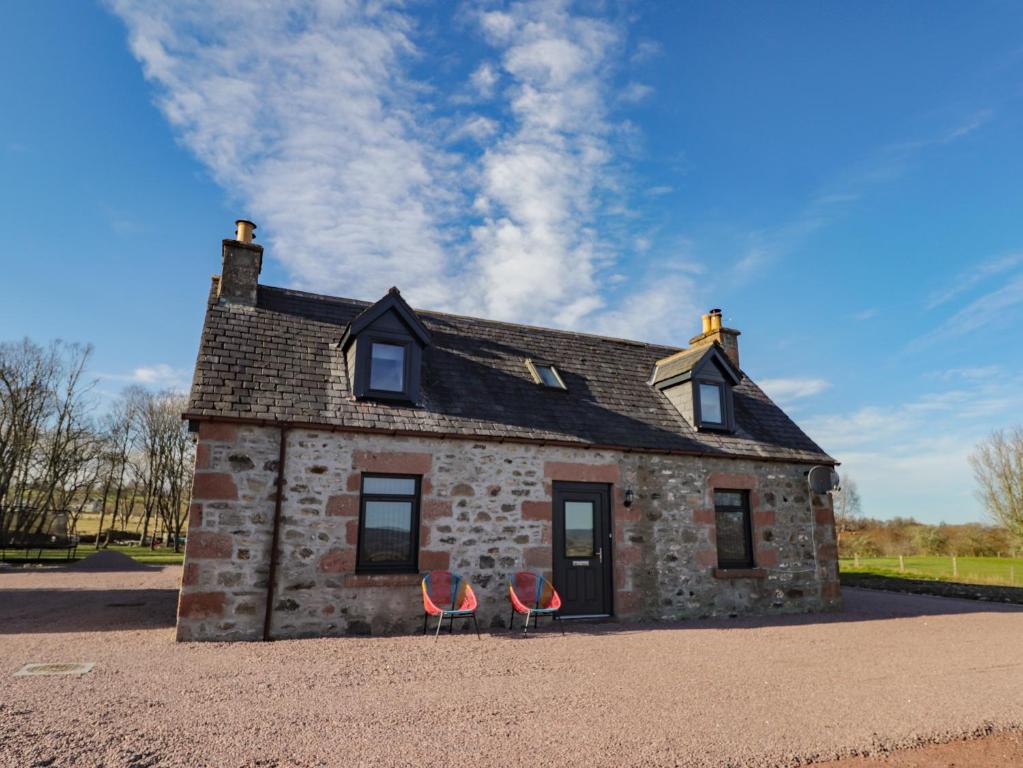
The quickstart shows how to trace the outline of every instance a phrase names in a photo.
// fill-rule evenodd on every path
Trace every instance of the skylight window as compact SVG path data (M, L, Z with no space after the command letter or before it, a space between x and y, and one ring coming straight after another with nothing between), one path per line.
M536 383L548 388L558 389L563 390L567 389L565 384L560 374L553 364L527 360L526 365Z

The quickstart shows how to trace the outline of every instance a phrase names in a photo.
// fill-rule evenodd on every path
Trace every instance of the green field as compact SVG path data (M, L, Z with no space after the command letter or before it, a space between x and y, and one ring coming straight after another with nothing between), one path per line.
M952 556L905 556L903 560L904 570L900 570L899 557L859 558L858 568L853 558L840 558L840 571L850 573L862 573L896 577L922 578L961 583L1023 586L1023 558L977 557L957 557L955 563L955 573Z
M147 547L142 547L126 545L111 545L107 549L125 554L142 563L157 565L174 565L181 564L183 559L183 552L174 553L173 549L165 548L158 548L152 551ZM59 564L68 560L67 552L62 550L42 550L41 557L39 551L33 549L26 554L25 550L15 550L7 549L4 554L4 561L12 564L33 562L41 562L47 564ZM75 559L82 559L96 552L92 544L78 546Z

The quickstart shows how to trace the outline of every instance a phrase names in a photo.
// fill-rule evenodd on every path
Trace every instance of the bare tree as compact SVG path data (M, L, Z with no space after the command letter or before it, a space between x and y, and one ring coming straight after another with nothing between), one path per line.
M173 536L175 549L186 518L189 486L194 453L193 441L181 416L187 405L183 396L172 392L156 394L145 392L138 395L135 424L136 446L136 481L142 494L144 515L140 543L144 543L149 533L150 520L155 516Z
M855 528L857 521L861 519L863 514L861 499L856 481L849 475L842 478L841 488L833 493L835 517L835 525L837 542L841 547L844 534Z
M978 496L991 518L1019 539L1023 539L1023 426L1018 426L1010 430L998 430L979 443L969 458L978 486Z
M95 435L90 423L91 404L86 396L90 387L84 378L91 347L57 341L44 348L26 339L20 343L0 344L0 512L9 511L0 518L0 539L7 542L12 535L29 535L45 533L47 519L71 499L79 500L83 492L91 488L95 454Z

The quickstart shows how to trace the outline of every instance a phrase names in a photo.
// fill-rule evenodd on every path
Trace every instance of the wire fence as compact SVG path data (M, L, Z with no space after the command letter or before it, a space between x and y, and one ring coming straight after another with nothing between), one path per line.
M925 556L854 557L840 559L841 570L853 573L871 573L967 583L1015 586L1023 586L1023 558L995 557Z

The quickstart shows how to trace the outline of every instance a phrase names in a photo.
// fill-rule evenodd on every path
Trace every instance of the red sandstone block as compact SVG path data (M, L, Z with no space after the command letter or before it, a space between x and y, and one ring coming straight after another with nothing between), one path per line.
M188 534L186 545L186 558L191 559L230 559L232 554L232 539L229 534L206 531L195 531Z
M714 567L717 565L718 557L716 549L707 549L705 550L700 550L695 553L695 558L696 562L699 566L710 567Z
M642 551L638 546L621 546L615 550L614 556L616 564L621 565L632 565L637 564L641 561Z
M354 495L335 495L328 498L326 506L326 516L358 517L359 511L359 497Z
M707 525L715 525L715 510L711 508L698 508L693 510L693 520L694 524Z
M195 470L208 469L210 465L210 458L211 450L209 444L200 442L196 445L195 464Z
M550 547L527 547L524 551L525 564L527 568L550 568L552 565L552 551Z
M820 560L827 561L836 560L838 555L837 546L833 543L821 543L818 548L818 555Z
M430 544L431 528L427 525L421 525L420 530L420 534L419 543L421 547Z
M427 499L422 502L421 507L421 517L425 520L430 520L452 516L452 502L449 500L435 500Z
M757 479L756 475L750 474L727 473L721 472L719 473L711 473L707 479L707 487L712 490L720 488L727 489L751 490L757 488Z
M543 520L550 521L552 517L552 505L550 501L523 501L521 509L521 517L525 520Z
M421 550L419 554L419 566L421 571L449 570L450 566L450 553L446 551L425 551Z
M547 461L544 465L544 476L553 480L605 483L618 483L620 479L620 468L618 464L600 464L561 462Z
M224 612L224 607L226 595L222 592L181 592L177 614L182 618L202 618L222 616Z
M199 579L199 565L196 563L187 563L184 567L182 575L181 586L192 586L198 583Z
M237 499L237 489L233 478L230 474L220 473L201 472L194 475L192 494L193 499L214 500Z
M773 549L757 549L756 562L757 566L767 568L776 567L779 562L779 556L777 550Z
M412 474L426 474L430 471L432 464L432 454L428 453L398 452L385 452L363 451L355 451L353 458L353 467L361 471Z
M320 558L318 566L320 571L330 573L337 573L353 571L355 563L355 550L352 548L334 548Z
M349 520L346 524L346 543L352 546L356 546L358 541L358 520Z
M835 599L839 597L841 593L840 583L835 581L830 582L825 582L822 586L822 596L826 599Z
M753 513L753 523L755 527L774 525L776 521L776 514L774 510L755 510Z
M188 525L190 529L195 530L201 527L202 523L202 515L203 509L202 504L194 503L190 505L189 510Z
M200 425L198 434L200 443L208 441L225 442L234 443L237 438L237 426L232 424L218 422L202 421Z
M643 604L643 596L641 592L626 590L618 590L615 596L615 611L617 615L622 616L635 615L641 612Z
M834 517L832 507L824 507L815 509L815 523L822 525L834 524Z
M346 489L351 492L361 492L361 473L350 473L347 478Z

